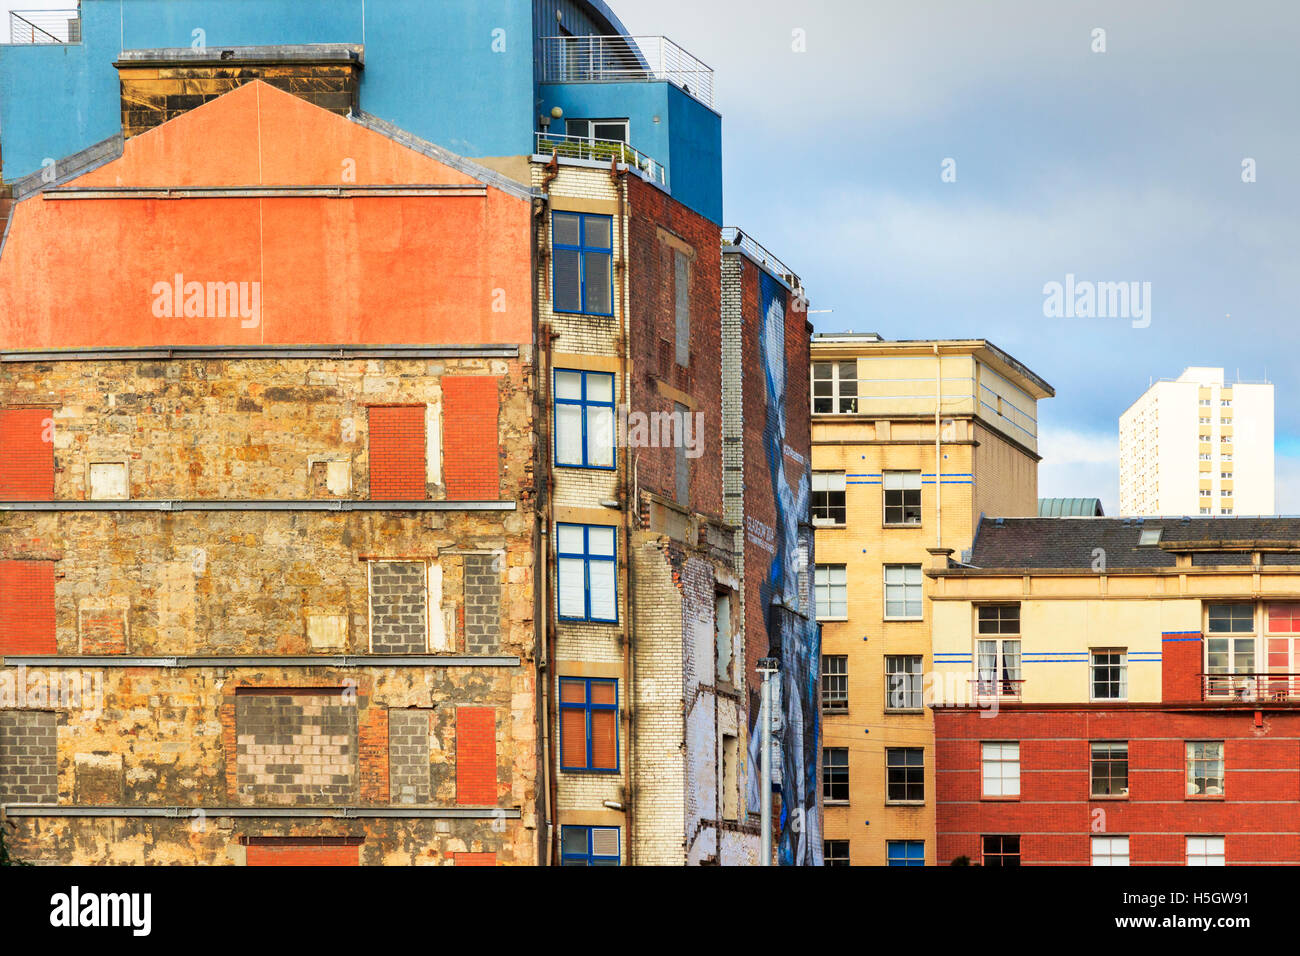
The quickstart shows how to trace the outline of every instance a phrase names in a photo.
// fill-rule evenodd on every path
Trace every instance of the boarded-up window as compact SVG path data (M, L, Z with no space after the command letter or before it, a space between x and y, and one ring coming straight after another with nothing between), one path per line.
M495 710L485 707L458 707L456 713L456 802L460 805L491 806L497 804L497 767Z
M722 739L722 772L720 776L723 788L722 801L723 819L734 820L738 818L738 758L739 754L738 739L735 735L724 735Z
M425 480L427 469L425 435L426 406L375 406L368 409L370 497L376 500L423 500L426 496Z
M677 365L684 366L689 365L690 349L689 276L690 272L688 255L679 250L674 250L675 294L676 360Z
M54 495L53 411L49 409L1 409L0 414L0 490L0 500L52 500Z
M686 444L686 431L690 409L679 403L674 403L674 420L677 426L674 431L675 467L675 501L686 508L690 506L689 489L690 467Z
M54 599L55 594L54 563L47 561L0 561L0 655L47 655L56 653L56 641Z

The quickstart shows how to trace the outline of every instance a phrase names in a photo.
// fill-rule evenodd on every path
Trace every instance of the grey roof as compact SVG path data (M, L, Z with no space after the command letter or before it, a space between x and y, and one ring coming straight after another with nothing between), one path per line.
M1195 555L1194 564L1200 566L1248 563L1251 546L1295 549L1296 555L1270 555L1265 563L1276 565L1300 565L1300 518L1208 518L1166 517L1152 518L1044 517L1036 518L981 518L968 565L984 569L1095 570L1102 554L1107 569L1173 568L1179 544L1205 548L1209 553ZM1143 532L1160 531L1157 544L1141 544Z
M1104 513L1101 502L1099 498L1038 498L1038 517L1066 517L1075 516L1102 517Z

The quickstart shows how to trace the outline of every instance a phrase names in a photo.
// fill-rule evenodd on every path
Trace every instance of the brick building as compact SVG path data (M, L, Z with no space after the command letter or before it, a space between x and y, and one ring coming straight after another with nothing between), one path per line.
M773 381L801 382L809 339L797 277L751 256L745 282L776 282L777 295L725 314L721 228L720 119L711 104L711 74L663 38L630 38L603 2L516 0L491 14L459 0L457 25L412 47L399 0L331 4L309 18L295 2L239 3L87 0L61 46L0 47L0 120L4 125L0 319L0 783L18 857L60 862L402 864L724 864L758 859L752 662L778 648L795 681L786 696L816 734L815 628L808 614L806 429L774 422ZM772 529L755 537L783 560L786 643L769 638L774 618L754 614L740 532L750 510ZM785 828L782 861L817 862L816 749L786 729L781 758L801 769L783 791L808 822ZM445 87L414 97L429 56L456 56L494 89ZM762 355L768 386L742 389L741 359ZM670 49L684 73L655 68L651 50ZM784 449L780 480L766 478L771 447ZM723 498L726 482L744 479L744 500ZM201 14L207 43L191 43L192 19Z
M1300 777L1295 758L1300 729L1296 652L1300 652L1300 523L1292 519L1037 518L983 520L969 561L934 568L935 719L938 863L962 857L987 865L1242 865L1300 863L1300 828L1285 810L1300 799Z

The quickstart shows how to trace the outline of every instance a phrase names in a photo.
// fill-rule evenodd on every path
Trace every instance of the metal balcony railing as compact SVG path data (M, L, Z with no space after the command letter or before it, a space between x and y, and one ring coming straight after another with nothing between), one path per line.
M976 699L998 699L1017 700L1021 699L1024 679L997 678L996 677L971 679L972 691Z
M1300 702L1300 674L1282 673L1215 673L1200 675L1202 688L1202 701L1280 702Z
M798 275L781 260L760 244L737 227L724 227L721 232L722 245L739 247L769 270L784 278L793 286L798 287L800 283Z
M541 76L543 82L670 82L711 108L713 104L713 69L665 37L589 36L552 36L541 38Z
M56 44L79 43L81 39L80 9L39 9L35 10L10 10L9 23L9 44Z
M623 141L538 132L535 136L537 155L548 156L554 154L561 158L592 160L607 163L612 160L636 169L662 185L666 185L666 173L663 165Z

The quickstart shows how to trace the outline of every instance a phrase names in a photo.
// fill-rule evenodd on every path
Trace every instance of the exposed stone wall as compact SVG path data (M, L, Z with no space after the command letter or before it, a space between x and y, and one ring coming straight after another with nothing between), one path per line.
M55 499L83 500L90 497L89 466L96 462L126 462L131 499L307 499L319 497L369 498L368 405L427 405L428 498L446 498L441 435L459 423L443 419L443 380L453 376L491 377L497 381L500 405L498 445L512 451L500 458L500 497L508 499L531 498L533 455L531 368L527 360L483 359L423 360L309 359L110 361L6 364L0 383L0 406L44 406L54 410ZM332 461L345 466L345 489L332 491L315 472Z

